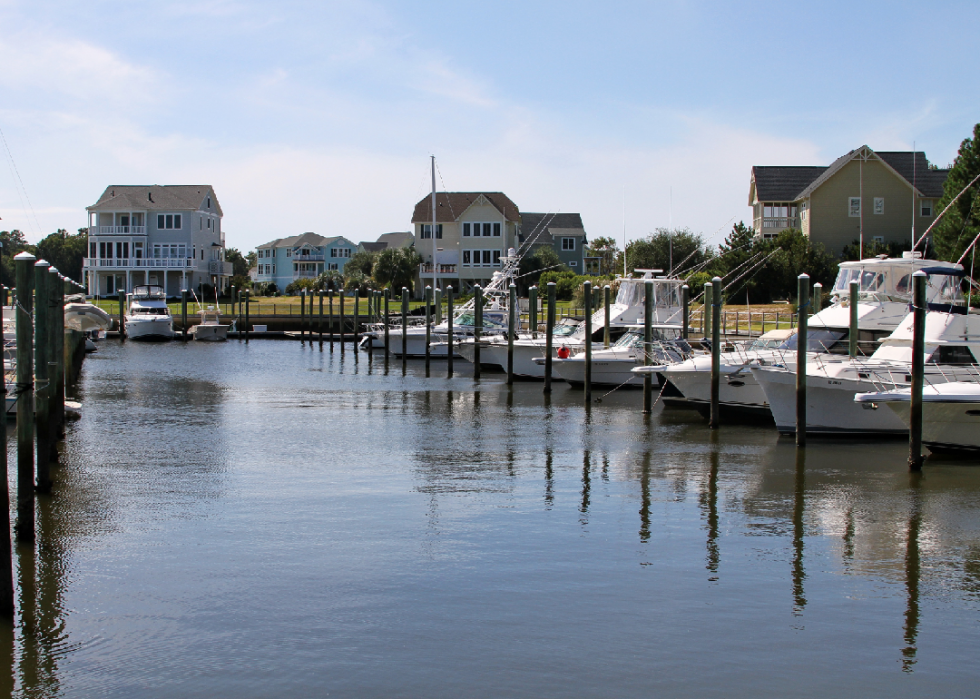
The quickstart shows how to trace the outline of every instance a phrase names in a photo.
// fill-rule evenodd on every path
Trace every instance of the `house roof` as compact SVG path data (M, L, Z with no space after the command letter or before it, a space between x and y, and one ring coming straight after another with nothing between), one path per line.
M504 216L506 220L517 221L521 218L518 207L504 194L500 192L436 192L436 223L447 223L456 221L460 216L482 196ZM431 223L432 215L431 196L427 196L416 204L413 215L412 223Z
M415 241L415 235L411 232L406 231L404 232L393 232L385 233L379 236L377 243L386 243L388 248L401 248L411 246Z
M904 178L915 186L923 196L939 198L943 196L943 186L950 170L943 169L930 169L930 164L926 157L924 152L886 152L876 151L876 154Z
M388 248L388 242L361 242L360 245L365 251L370 252L380 252Z
M757 200L765 202L787 202L796 200L797 195L828 169L822 166L754 166L752 170L752 179L755 184Z
M554 245L554 235L577 236L585 236L584 227L579 213L556 213L558 214L525 212L521 214L521 241L534 245Z
M99 209L108 210L158 210L163 211L186 210L199 210L205 198L210 195L216 214L224 216L212 186L206 185L110 185L95 204L86 209L90 211Z
M298 247L306 244L314 246L321 246L328 245L338 240L348 240L342 236L325 237L311 232L307 232L299 235L276 239L270 242L257 246L256 249Z

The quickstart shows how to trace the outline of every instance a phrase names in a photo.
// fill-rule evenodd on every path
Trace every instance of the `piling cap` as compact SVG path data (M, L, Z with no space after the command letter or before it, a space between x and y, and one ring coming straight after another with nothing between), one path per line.
M798 276L798 279L809 279L809 275L804 273Z
M25 252L20 253L14 257L14 260L24 260L31 261L36 260L35 256L25 251Z
M36 262L34 266L37 267L50 267L50 263L43 259L41 259Z
M928 274L921 270L918 270L913 273L912 277L928 277Z
M712 280L712 282L721 282L722 280L720 276L715 276Z
M59 273L57 268L52 266L51 268L50 266L49 272L57 275Z

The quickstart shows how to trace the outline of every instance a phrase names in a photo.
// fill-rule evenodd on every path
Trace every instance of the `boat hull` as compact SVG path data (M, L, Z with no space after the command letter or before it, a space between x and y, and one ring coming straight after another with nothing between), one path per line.
M167 341L173 339L174 335L172 320L170 317L147 320L146 319L134 320L126 319L125 334L127 338L136 341Z
M727 364L723 362L720 367L719 399L720 404L729 411L768 415L769 407L764 391L748 367L742 364ZM702 357L665 369L662 376L682 393L685 400L692 407L711 406L711 357Z
M216 342L222 342L227 340L228 333L230 325L198 324L192 330L193 338L195 341Z
M944 453L946 452L980 454L980 402L939 402L923 401L922 443L933 452ZM910 402L889 402L885 404L905 425L909 424Z
M632 369L640 364L634 356L616 358L612 357L592 360L591 381L594 386L610 386L643 387L643 376L633 373ZM579 386L584 385L586 363L583 354L567 359L553 359L553 368L556 374L573 386ZM656 374L652 374L653 385L659 386Z

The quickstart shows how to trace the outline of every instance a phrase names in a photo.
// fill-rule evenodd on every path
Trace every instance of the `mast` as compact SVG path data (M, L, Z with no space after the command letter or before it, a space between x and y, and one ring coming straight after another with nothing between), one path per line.
M433 280L432 285L434 289L438 288L437 279L437 268L436 219L436 188L435 167L434 154L431 157L431 172L432 192L431 196L432 216L431 234L432 236L432 248Z

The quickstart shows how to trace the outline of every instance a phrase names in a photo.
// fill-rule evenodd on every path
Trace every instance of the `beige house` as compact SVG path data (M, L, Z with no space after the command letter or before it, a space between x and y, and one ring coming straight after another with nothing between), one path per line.
M843 156L827 167L817 166L790 167L776 166L756 166L752 168L748 203L753 209L754 229L758 235L771 238L787 228L798 228L813 240L822 243L829 252L836 255L855 240L902 243L911 240L913 225L918 238L936 218L936 202L942 197L944 183L949 170L934 169L922 152L876 152L864 145Z
M435 231L432 230L433 213L431 196L427 196L416 204L412 218L416 250L423 258L420 274L422 286L432 285L434 277L439 288L451 285L457 290L468 291L476 284L486 285L510 248L517 248L517 230L520 223L520 213L517 206L504 194L499 192L441 192L436 195Z

